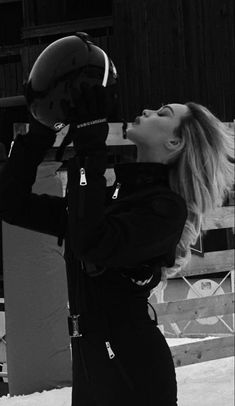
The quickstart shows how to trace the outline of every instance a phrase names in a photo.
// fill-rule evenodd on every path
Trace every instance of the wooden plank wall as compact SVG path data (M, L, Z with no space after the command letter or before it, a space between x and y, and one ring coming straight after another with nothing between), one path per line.
M96 2L92 0L68 0L50 0L50 7L48 7L48 0L23 0L24 8L24 16L25 26L30 26L54 23L60 23L65 21L103 16L112 14L112 1L106 0Z
M77 29L90 32L97 43L108 52L118 68L122 93L122 113L129 121L145 107L158 107L161 103L195 101L206 105L223 121L233 121L235 108L234 49L235 5L233 0L121 0L117 0L96 3L91 8L91 0L75 1L51 0L49 9L47 0L22 0L23 10L23 22L21 43L18 52L21 62L0 62L0 97L20 94L22 87L22 80L26 79L34 61L43 48L59 36L71 33ZM104 19L109 15L112 19L112 24ZM103 29L99 23L103 18ZM3 50L0 46L0 58Z
M235 104L234 87L234 0L228 0L157 0L114 0L114 7L113 16L114 20L115 60L122 80L123 104L124 112L130 121L136 113L149 106L158 106L162 103L194 101L204 104L208 107L224 121L231 121L234 117Z
M0 64L0 97L5 97L10 96L21 95L23 92L23 77L22 64L20 60L20 58L17 62L15 61L11 62L10 60L8 61L4 61L4 63Z

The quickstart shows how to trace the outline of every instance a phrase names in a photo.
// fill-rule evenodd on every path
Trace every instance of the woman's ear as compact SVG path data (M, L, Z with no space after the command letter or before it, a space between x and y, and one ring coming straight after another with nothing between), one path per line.
M182 142L182 140L178 137L172 137L168 139L167 138L165 145L168 150L172 152L175 151L176 151L181 148Z

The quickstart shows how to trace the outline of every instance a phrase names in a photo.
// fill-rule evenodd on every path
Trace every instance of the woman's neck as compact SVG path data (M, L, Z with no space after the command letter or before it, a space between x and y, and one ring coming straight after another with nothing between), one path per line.
M137 162L154 162L159 163L166 164L167 162L166 158L161 150L152 149L145 146L137 146Z

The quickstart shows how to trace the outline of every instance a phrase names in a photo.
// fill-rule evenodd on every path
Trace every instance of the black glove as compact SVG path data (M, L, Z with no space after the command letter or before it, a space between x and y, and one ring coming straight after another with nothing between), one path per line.
M70 121L71 122L68 136L72 139L76 153L78 154L82 153L95 151L98 149L105 149L105 142L108 135L108 131L109 129L107 121L107 99L106 88L98 85L90 87L86 82L81 85L81 92L76 101L76 105L79 106L79 114L75 110L71 112Z
M29 117L29 133L27 137L27 139L28 143L33 144L36 146L39 145L46 149L48 149L53 146L54 143L56 138L56 133L52 130L39 122L31 115Z
M73 141L75 152L79 155L90 154L97 151L105 150L106 146L105 142L107 138L109 130L109 125L105 122L102 123L89 125L85 127L77 128L77 124L70 124L69 135Z

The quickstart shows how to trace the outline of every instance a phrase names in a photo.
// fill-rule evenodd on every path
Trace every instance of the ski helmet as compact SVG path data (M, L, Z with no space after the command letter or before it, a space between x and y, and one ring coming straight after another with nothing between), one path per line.
M35 62L30 73L28 80L25 87L25 95L28 107L34 118L46 126L56 131L77 120L81 122L80 112L84 115L84 105L82 113L80 111L81 91L81 86L85 84L90 87L101 86L105 89L104 95L105 95L106 116L107 120L112 115L117 103L117 71L112 61L105 52L91 41L86 33L75 33L77 34L66 37L57 40L44 49Z

